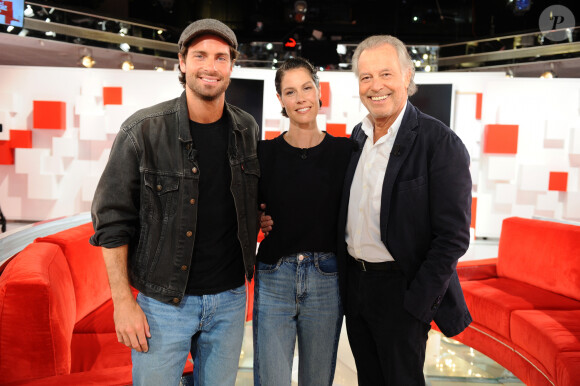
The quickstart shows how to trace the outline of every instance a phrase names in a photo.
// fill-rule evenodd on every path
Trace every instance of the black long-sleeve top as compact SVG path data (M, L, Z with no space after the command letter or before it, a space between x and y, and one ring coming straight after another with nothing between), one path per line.
M266 214L271 215L274 222L273 229L260 244L256 260L270 264L276 263L281 257L300 252L336 252L337 244L337 220L345 173L352 151L357 147L356 143L348 138L334 137L327 133L320 144L312 148L304 149L293 147L284 140L283 134L272 140L260 141L258 145L258 154L261 172L259 191L260 202L266 203Z

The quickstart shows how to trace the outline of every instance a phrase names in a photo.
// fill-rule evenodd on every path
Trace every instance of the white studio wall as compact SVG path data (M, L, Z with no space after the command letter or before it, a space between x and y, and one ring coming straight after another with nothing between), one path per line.
M89 69L0 66L0 205L8 220L42 220L89 211L94 190L107 159L112 142L122 122L136 110L181 95L182 89L175 72L133 71ZM417 73L415 80L421 90L421 84L452 84L450 125L464 141L472 157L472 175L474 186L473 226L476 237L498 237L503 218L516 215L526 217L540 216L580 222L580 79L505 79L503 73ZM333 135L347 135L367 113L359 99L357 80L351 72L320 72L323 105L318 123ZM275 71L270 69L235 68L232 78L264 80L261 127L263 138L272 138L287 129L288 121L282 117L274 86Z

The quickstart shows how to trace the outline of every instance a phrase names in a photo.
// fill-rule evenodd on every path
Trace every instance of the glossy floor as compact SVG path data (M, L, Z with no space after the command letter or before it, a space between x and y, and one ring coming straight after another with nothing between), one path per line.
M486 356L452 339L447 338L435 331L431 331L428 339L424 371L427 385L437 386L448 385L456 386L481 384L506 385L522 385L523 383L507 370ZM357 386L356 369L346 334L344 323L339 346L337 365L333 386ZM252 364L253 366L252 333L251 321L246 326L245 334L240 361L240 366L236 386L246 386L253 385ZM295 354L292 378L292 386L297 385L297 363L299 359Z

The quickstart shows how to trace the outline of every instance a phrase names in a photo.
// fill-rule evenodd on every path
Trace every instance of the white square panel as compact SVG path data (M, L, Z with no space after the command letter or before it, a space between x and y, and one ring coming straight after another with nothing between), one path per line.
M570 141L570 148L569 150L571 154L580 154L580 127L575 127L570 130L571 134Z
M494 181L510 181L515 179L516 175L516 158L512 156L488 156L488 170L487 179Z
M91 202L92 202L96 188L100 178L98 177L85 177L82 182L81 189L81 197L82 201Z
M566 140L569 133L570 123L571 122L557 119L551 119L546 121L545 139L552 140Z
M549 184L549 173L548 169L544 166L536 165L520 165L519 182L519 188L523 190L534 191L547 191Z
M514 216L526 218L532 218L534 214L535 209L533 205L514 205L512 211L512 215Z
M75 114L80 115L102 115L104 112L102 104L98 101L97 97L88 95L81 95L76 98L75 105Z
M107 138L105 127L105 116L85 115L80 115L80 132L79 136L81 140L95 140L97 141L102 140L106 140Z
M70 157L74 158L78 157L79 151L79 147L78 138L68 137L52 137L52 152L54 156L63 157Z
M134 112L134 108L129 108L125 106L115 105L106 105L105 108L105 129L106 133L111 134L116 134L118 133L123 122Z
M57 156L47 156L42 158L40 173L44 175L64 175L64 166L62 158Z
M580 192L568 192L567 194L564 215L567 219L579 221L580 219Z
M82 78L81 91L81 95L83 96L98 97L102 98L103 90L103 85L101 79L96 76L87 76Z
M28 174L28 188L27 199L44 199L53 200L58 198L58 190L57 177L54 175L43 175L35 173L30 173L32 174Z
M23 174L40 174L41 165L43 158L50 156L50 151L47 149L37 148L39 149L17 148L15 150L15 172Z
M498 183L495 188L495 193L494 197L495 199L495 203L502 204L510 204L515 203L516 197L516 187L514 184Z
M555 211L557 207L559 199L559 192L555 191L549 191L544 194L539 194L537 198L537 202L536 207L538 210L551 211Z

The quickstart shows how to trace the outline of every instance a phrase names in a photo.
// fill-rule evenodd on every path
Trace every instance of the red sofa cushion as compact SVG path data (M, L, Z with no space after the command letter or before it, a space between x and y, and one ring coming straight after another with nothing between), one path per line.
M132 366L129 365L99 370L96 370L84 373L75 373L64 375L46 377L24 382L11 382L6 384L2 383L2 385L9 386L68 386L91 385L124 386L132 384Z
M536 287L519 281L505 278L494 278L485 280L465 281L461 283L466 302L473 318L477 323L490 329L505 337L510 337L510 323L511 313L516 310L551 309L574 310L580 310L580 302Z
M71 346L71 373L82 372L121 366L131 365L131 349L123 344L119 343L116 332L109 333L77 333L73 334Z
M112 299L109 300L89 314L75 325L74 333L107 333L116 332L113 317L114 308ZM138 293L137 289L131 288L134 297L136 298Z
M580 310L528 310L524 311L515 311L512 313L511 326L511 336L514 343L524 348L546 366L549 372L555 377L556 373L556 360L558 353L570 351L580 351Z
M490 278L497 277L497 272L496 268L497 262L497 258L488 258L490 259L469 260L463 261L459 261L457 266L457 270L458 276L460 281L489 279Z
M71 364L70 347L75 318L75 296L72 279L67 262L61 250L57 245L44 243L34 243L29 245L9 262L0 278L0 373L3 382L7 382L69 373Z
M112 300L110 298L108 301L88 315L76 324L74 330L74 334L91 333L110 333L115 332L115 327L113 317L113 313L114 309Z
M108 277L102 254L101 249L93 246L89 244L89 238L94 233L91 222L52 235L37 239L36 242L47 242L56 244L60 246L69 264L75 290L76 298L76 322L81 320L90 313L111 298L110 288L108 282Z
M556 361L556 369L557 375L556 377L558 386L577 386L580 379L580 352L564 352L558 354Z
M547 290L580 300L580 265L577 260L580 255L580 226L553 222L512 217L504 220L499 243L497 271L499 276L514 279Z

